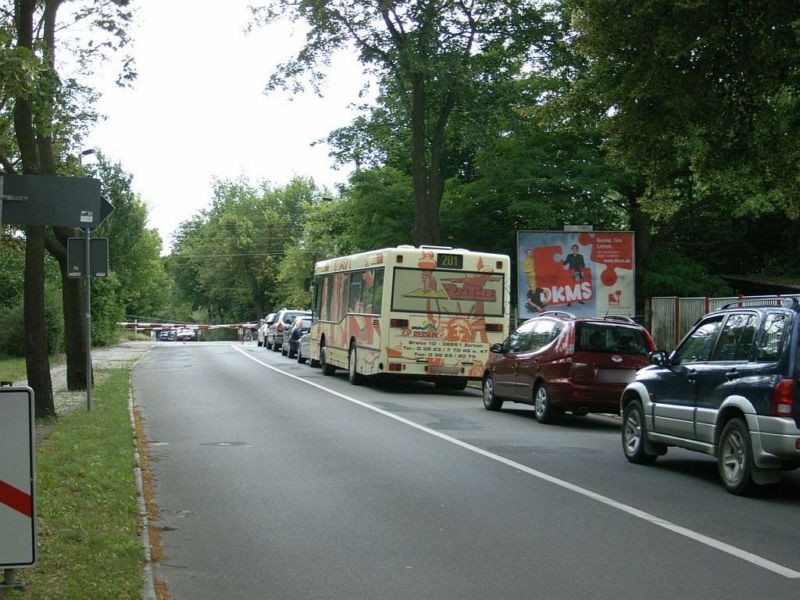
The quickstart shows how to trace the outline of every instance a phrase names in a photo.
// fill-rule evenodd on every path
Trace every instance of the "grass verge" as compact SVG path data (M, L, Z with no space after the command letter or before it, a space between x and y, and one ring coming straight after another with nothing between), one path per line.
M0 353L0 381L19 381L27 379L27 372L26 361L24 357L11 356ZM61 354L52 356L49 359L51 367L65 362L65 355Z
M24 357L12 357L4 354L0 354L0 381L18 381L26 378L26 362Z
M139 534L139 520L134 477L135 457L128 403L130 380L129 369L114 369L95 386L92 412L76 411L59 419L56 427L36 448L37 495L38 561L34 568L18 570L18 578L25 586L24 592L12 592L8 598L75 599L138 599L141 595L144 560Z

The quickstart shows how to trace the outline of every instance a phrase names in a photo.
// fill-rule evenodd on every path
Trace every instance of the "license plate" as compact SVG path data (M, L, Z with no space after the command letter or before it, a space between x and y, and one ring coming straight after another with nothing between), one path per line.
M629 383L635 380L635 369L598 369L597 374L597 379L598 383Z

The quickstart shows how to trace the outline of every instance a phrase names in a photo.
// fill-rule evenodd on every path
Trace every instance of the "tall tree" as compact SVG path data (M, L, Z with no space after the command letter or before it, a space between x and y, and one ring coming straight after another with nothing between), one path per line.
M735 0L688 1L628 0L607 3L601 0L565 0L574 34L569 40L587 62L576 89L580 94L593 99L603 112L607 144L616 159L632 171L643 174L649 183L649 199L655 212L677 211L676 200L691 203L697 194L716 190L739 199L739 214L760 214L781 211L795 222L800 216L800 189L797 158L800 154L800 61L800 4Z
M333 51L354 46L367 72L376 77L386 97L402 99L399 125L408 141L415 213L414 239L418 243L438 243L441 237L439 209L452 162L448 153L449 126L454 112L470 97L471 90L482 81L487 81L509 69L516 71L520 63L535 58L536 50L544 45L550 28L536 2L499 0L463 3L446 0L386 2L374 3L363 0L275 0L254 10L258 23L274 23L284 18L288 12L293 20L304 20L309 26L305 45L294 59L283 65L271 76L269 88L286 87L293 82L295 91L302 88L301 77L307 73L315 90L324 76L318 67L327 64Z
M180 225L170 262L170 270L184 297L196 308L203 308L211 320L249 320L263 317L267 310L274 306L280 296L275 284L285 252L300 239L308 208L321 195L311 180L296 178L283 187L274 187L266 182L254 185L243 179L215 182L213 206Z
M56 37L63 0L14 0L14 27L9 29L16 35L17 47L13 52L3 51L3 65L16 68L1 79L3 96L0 100L0 108L13 97L13 121L17 148L1 147L0 160L6 172L15 172L15 159L24 174L58 174L62 158L79 143L88 123L94 119L93 113L75 101L78 95L87 91L73 80L60 78L56 66ZM54 235L45 227L27 227L26 231L27 249L25 295L26 353L29 382L36 392L37 414L54 414L47 347L43 342L47 335L43 317L44 294L43 259L45 246L62 264L62 285L68 369L68 383L71 389L83 387L85 380L85 344L83 340L85 310L82 306L81 281L67 278L65 241L73 232L58 228ZM89 21L93 30L107 33L109 38L98 37L77 45L77 62L83 67L109 49L115 49L127 42L127 36L121 24L129 19L128 0L87 0L73 9L71 17L75 23ZM126 77L132 72L124 70Z
M103 154L99 153L91 173L101 181L102 195L114 206L114 210L106 222L96 231L96 236L109 238L109 254L110 270L114 272L120 283L118 299L124 315L145 317L156 314L168 303L169 289L169 280L161 257L161 240L157 230L147 228L148 209L145 203L132 189L132 176L124 171L120 164L108 162Z
M55 411L49 363L45 314L44 285L45 230L44 226L26 226L25 282L24 291L25 347L28 384L34 389L36 416L53 416ZM14 126L24 175L41 173L42 167L37 146L37 137L34 123L33 86L17 89L14 101ZM34 15L36 8L36 0L15 0L15 15L18 51L24 56L34 57ZM51 20L48 25L54 25Z

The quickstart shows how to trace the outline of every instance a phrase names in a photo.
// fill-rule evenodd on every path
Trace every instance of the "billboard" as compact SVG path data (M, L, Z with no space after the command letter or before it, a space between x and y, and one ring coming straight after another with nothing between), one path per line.
M517 237L518 268L517 305L520 318L529 318L546 310L561 310L573 313L577 316L603 316L609 314L635 317L634 232L583 231L579 232L557 231L519 231Z

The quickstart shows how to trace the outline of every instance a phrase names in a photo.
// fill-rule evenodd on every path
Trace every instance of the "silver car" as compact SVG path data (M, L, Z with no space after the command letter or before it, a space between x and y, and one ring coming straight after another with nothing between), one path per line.
M306 310L302 310L282 309L277 315L275 320L270 326L267 332L266 341L266 347L276 352L280 352L284 342L285 336L288 342L288 336L292 324L297 317L311 316L311 312Z
M310 356L309 354L310 348L310 335L308 332L299 337L298 344L297 357L297 362L301 364L305 364L308 360Z

